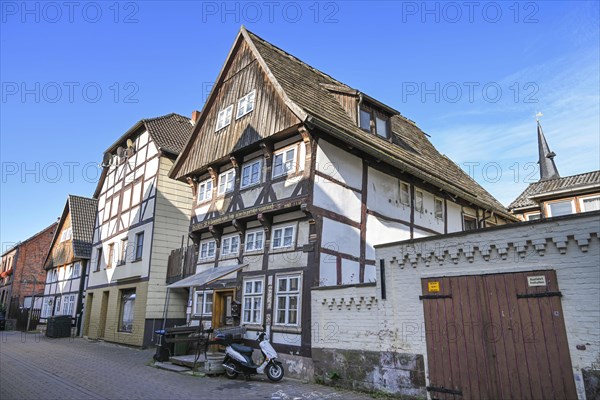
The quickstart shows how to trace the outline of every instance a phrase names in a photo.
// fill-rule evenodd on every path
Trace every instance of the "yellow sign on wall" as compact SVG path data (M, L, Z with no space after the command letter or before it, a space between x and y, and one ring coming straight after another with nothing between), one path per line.
M431 281L433 282L428 282L428 291L431 292L439 292L440 290L440 285L439 281Z

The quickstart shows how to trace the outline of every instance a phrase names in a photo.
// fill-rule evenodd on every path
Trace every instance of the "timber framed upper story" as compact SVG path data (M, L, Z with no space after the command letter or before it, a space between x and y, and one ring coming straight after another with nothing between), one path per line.
M316 269L303 278L307 287L373 282L375 278L375 244L501 224L517 220L503 206L448 158L438 152L415 124L387 105L328 76L262 39L242 27L188 140L170 172L170 177L189 184L195 194L189 232L199 246L199 264L218 266L223 261L254 264L257 256L264 260L280 253L296 253L274 267L279 269L317 265ZM261 261L262 267L251 265L247 272L256 274L273 267L273 262Z
M180 150L189 138L192 126L189 118L173 113L159 117L140 120L105 151L103 171L94 195L98 202L97 213L93 232L91 266L89 281L89 288L108 286L112 284L136 281L147 281L150 276L151 259L162 256L166 259L168 250L180 244L182 235L187 235L187 227L190 197L187 185L168 179L167 174ZM160 241L159 245L154 246L154 240ZM160 267L156 270L164 274Z

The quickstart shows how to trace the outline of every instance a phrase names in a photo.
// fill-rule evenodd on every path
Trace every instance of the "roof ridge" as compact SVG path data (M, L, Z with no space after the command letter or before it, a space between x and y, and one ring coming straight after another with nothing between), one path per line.
M190 118L188 118L180 114L173 112L171 112L171 113L160 116L149 118L145 118L141 119L141 121L146 122L156 121L157 120L169 118L169 117L174 116L180 117L185 119L190 120Z

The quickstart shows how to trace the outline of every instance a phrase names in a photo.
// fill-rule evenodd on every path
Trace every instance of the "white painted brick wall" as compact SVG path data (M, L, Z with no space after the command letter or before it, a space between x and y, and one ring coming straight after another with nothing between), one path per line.
M423 354L427 363L423 308L421 300L421 278L441 276L453 276L552 269L556 270L559 285L567 335L579 398L584 399L581 375L581 368L600 368L600 241L597 236L600 229L600 213L564 217L557 220L507 226L503 228L440 236L419 241L389 245L377 249L377 260L384 259L386 267L387 300L381 300L381 280L378 278L377 286L314 290L312 294L313 347L381 351L395 351L405 353ZM506 258L502 258L498 248L506 248ZM585 345L587 350L577 350L576 345ZM380 277L379 260L376 276ZM491 247L489 259L485 250ZM371 302L371 310L365 305ZM450 257L455 252L455 261ZM434 257L440 255L441 261ZM439 253L443 250L443 259Z

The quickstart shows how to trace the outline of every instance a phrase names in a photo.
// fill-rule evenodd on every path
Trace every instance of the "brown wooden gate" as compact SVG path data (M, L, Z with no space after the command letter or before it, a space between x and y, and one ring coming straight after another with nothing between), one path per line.
M429 377L428 391L433 399L577 399L558 286L555 270L514 273L422 279L422 300L424 309Z

